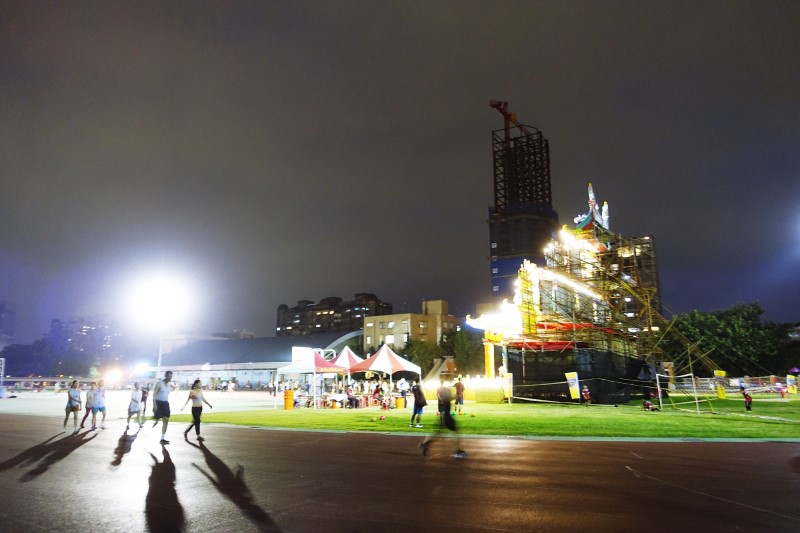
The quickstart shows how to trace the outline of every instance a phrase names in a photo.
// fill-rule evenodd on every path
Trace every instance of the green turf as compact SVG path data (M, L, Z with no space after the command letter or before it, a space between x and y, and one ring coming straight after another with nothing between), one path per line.
M478 435L600 437L685 438L800 438L800 398L777 400L773 397L760 399L755 397L752 412L746 413L741 399L712 400L713 412L708 412L709 404L705 401L700 406L706 411L696 414L694 404L685 404L674 410L666 406L664 412L644 412L639 401L617 407L603 405L551 404L519 402L512 404L466 404L466 415L456 417L460 433ZM353 410L345 409L321 409L269 410L219 413L203 412L203 423L222 423L258 427L358 431L406 432L422 434L439 423L434 408L429 405L422 416L423 429L408 428L411 409L382 411L377 407ZM171 420L175 422L190 422L190 415L174 415Z

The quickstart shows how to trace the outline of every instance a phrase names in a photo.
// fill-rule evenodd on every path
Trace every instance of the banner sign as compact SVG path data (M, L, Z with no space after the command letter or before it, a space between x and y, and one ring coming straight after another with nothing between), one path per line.
M715 389L717 393L718 399L726 399L725 380L726 376L726 372L722 370L714 370Z
M569 389L571 399L580 399L580 390L578 376L577 372L570 372L565 374Z
M796 394L798 393L797 386L797 377L793 375L787 375L786 379L787 381L787 386L789 395L790 394Z

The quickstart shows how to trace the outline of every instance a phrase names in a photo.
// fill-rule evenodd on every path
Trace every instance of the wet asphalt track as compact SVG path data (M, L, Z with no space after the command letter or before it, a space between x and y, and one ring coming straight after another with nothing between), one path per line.
M468 459L452 459L448 442L435 442L427 459L418 452L420 437L364 433L326 433L205 426L205 445L182 439L183 424L170 425L170 446L159 446L159 429L125 433L125 420L110 416L105 430L81 432L77 437L61 432L61 417L14 415L8 399L0 400L0 532L266 531L305 532L437 531L648 532L787 532L800 531L800 442L602 442L485 438L465 439Z

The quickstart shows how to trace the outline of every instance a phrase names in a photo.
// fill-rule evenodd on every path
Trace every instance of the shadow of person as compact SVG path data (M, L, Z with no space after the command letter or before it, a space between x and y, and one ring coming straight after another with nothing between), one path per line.
M244 469L241 465L237 465L235 471L231 470L226 464L209 450L202 442L198 445L189 441L190 445L201 450L204 456L206 463L213 473L216 479L195 463L192 463L218 490L222 494L232 502L262 531L280 532L280 528L254 500L252 493L244 480Z
M19 465L28 463L28 464L37 462L52 451L51 442L52 441L64 432L62 432L22 452L15 456L0 463L0 471L4 471Z
M120 465L125 454L129 453L133 443L137 437L139 432L138 430L132 434L128 434L126 430L119 439L117 446L114 451L114 458L111 462L111 466L118 466Z
M145 515L148 526L148 531L155 533L181 532L185 530L185 521L183 509L179 501L175 487L176 477L176 469L166 448L162 445L163 460L159 463L155 455L150 454L154 462L149 480L149 486L145 502Z
M44 453L40 457L38 465L20 478L20 482L26 482L34 479L45 472L54 464L62 460L77 449L87 443L96 438L97 434L93 434L90 438L86 438L89 434L85 432L77 435L70 435L64 438L45 445Z

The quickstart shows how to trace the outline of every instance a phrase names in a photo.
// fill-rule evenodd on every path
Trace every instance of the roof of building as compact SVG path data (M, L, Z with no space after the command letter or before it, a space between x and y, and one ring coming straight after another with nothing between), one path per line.
M279 362L292 362L292 347L304 347L328 349L336 349L342 342L356 334L361 334L360 331L351 333L335 332L317 333L312 335L275 337L266 337L250 339L227 339L198 341L175 349L162 356L162 367L192 365Z

